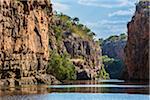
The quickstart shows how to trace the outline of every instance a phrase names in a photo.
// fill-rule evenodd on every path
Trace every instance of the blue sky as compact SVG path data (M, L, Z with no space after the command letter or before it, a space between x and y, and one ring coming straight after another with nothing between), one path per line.
M110 36L111 35L125 33L127 32L126 24L127 26L127 24L131 19L134 13L135 9L135 2L136 4L138 0L52 0L54 10L59 11L57 12L62 12L72 17L77 17L79 18L81 23L89 27L92 31L96 33L96 38L106 38Z

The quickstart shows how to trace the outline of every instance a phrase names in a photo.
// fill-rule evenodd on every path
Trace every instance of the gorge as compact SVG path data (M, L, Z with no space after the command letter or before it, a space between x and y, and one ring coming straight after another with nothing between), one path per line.
M99 41L94 39L95 33L91 31L88 27L80 23L79 18L72 18L62 13L53 12L52 7L50 0L1 0L0 3L0 86L8 86L36 84L58 84L63 80L88 80L105 79L109 79L109 72L112 79L111 72L119 69L116 68L113 70L110 69L108 74L105 65L102 59L102 55L107 55L116 59L121 59L121 61L124 61L124 66L120 71L124 70L123 79L134 79L138 80L149 79L149 57L148 59L149 47L149 1L140 1L137 5L135 14L132 19L128 24L128 39L113 42L108 41L103 44L103 47L99 45ZM120 78L122 73L120 73L114 77Z
M62 58L65 52L72 57L68 57L68 61L73 64L75 68L77 79L93 79L97 78L101 70L102 63L100 59L101 54L101 50L98 44L94 41L92 37L92 32L88 36L89 29L81 24L79 26L77 22L72 22L68 19L69 24L60 18L67 17L63 15L58 16L52 14L52 3L48 0L26 0L28 1L22 0L2 0L0 4L0 9L1 7L0 14L0 55L0 76L1 80L0 81L1 85L9 85L13 86L18 85L37 84L41 83L48 84L54 84L55 82L60 83L50 74L54 74L48 70L48 62L51 61L51 55L53 51ZM58 28L63 28L60 34ZM67 73L71 74L72 69L70 69L71 71ZM53 70L55 66L51 66ZM103 78L103 71L101 75ZM65 73L64 76L69 74ZM71 24L68 26L66 25Z

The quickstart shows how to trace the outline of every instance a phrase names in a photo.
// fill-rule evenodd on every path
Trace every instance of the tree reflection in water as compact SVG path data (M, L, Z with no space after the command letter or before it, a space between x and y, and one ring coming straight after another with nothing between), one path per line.
M141 82L137 83L139 82L108 82L90 81L64 81L62 85L58 85L61 87L53 87L45 85L37 85L23 86L11 88L12 87L0 87L0 96L2 97L6 96L19 95L25 96L30 95L45 95L51 93L120 93L137 94L149 94L149 87L126 87L127 85L136 86L140 85L143 86L148 86L147 83ZM113 85L118 86L116 87L111 87ZM65 86L69 86L70 87L65 87ZM102 86L104 87L99 87ZM109 86L110 85L110 88ZM105 87L106 86L108 87Z

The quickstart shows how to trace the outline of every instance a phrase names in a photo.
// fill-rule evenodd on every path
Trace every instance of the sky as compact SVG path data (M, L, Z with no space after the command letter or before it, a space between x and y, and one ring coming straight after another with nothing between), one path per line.
M51 0L53 4L53 10L56 11L61 12L70 16L71 17L77 17L79 18L81 23L85 25L89 28L94 32L96 33L96 38L106 38L112 35L118 35L122 33L127 33L127 24L131 19L135 11L135 2L136 4L138 0Z

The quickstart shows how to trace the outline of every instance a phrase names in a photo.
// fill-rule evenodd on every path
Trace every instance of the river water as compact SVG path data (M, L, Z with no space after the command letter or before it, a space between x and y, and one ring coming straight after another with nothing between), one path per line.
M63 84L59 85L49 85L51 86L43 85L31 85L19 87L12 88L10 87L1 87L0 90L0 100L148 100L150 99L149 90L149 86L148 82L142 82L130 81L126 82L122 80L97 80L95 81L64 81Z

